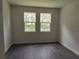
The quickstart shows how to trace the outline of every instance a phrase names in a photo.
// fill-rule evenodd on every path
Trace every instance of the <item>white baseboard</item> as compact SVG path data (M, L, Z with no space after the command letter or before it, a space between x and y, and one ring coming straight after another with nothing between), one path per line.
M60 44L64 46L66 48L74 53L78 56L79 56L79 53L75 51L71 48L60 42Z
M12 45L11 43L8 47L8 48L5 49L5 54L7 52Z

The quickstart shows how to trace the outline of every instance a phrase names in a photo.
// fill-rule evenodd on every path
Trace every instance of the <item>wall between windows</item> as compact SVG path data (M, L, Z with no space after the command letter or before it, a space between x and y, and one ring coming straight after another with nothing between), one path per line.
M16 43L33 43L46 42L55 42L59 41L58 37L59 39L59 17L60 9L56 8L48 8L34 7L26 7L14 5L11 5L11 13L12 21L11 19L12 27L12 34L13 42ZM36 12L37 14L37 19L35 20L39 20L39 13L41 12L45 12L52 13L52 19L51 32L38 32L40 31L34 32L24 32L24 12Z

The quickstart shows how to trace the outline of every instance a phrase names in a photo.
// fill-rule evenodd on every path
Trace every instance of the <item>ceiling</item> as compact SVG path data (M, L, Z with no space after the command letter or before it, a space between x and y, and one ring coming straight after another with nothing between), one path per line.
M8 0L9 3L15 5L30 6L43 7L51 7L54 8L52 7L56 8L60 8L74 1L77 1L75 0Z

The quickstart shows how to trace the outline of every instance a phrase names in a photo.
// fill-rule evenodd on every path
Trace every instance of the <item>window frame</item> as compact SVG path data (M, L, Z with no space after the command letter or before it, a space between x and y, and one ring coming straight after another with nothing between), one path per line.
M51 28L52 18L52 13L40 12L41 13L33 12L24 12L24 32L51 32ZM29 20L25 21L25 13L31 13L29 14L34 13L36 15L34 16L35 18L34 17L35 21L27 21ZM35 24L34 27L35 30L30 30L30 31L25 29L26 25L25 24L27 23L34 23ZM41 16L42 18L41 14L45 14L50 15L49 18L50 21L46 21L46 22L45 21L41 21ZM47 27L49 27L48 30L41 30L42 26L40 25L45 23L46 24L46 23L50 25ZM37 19L37 14L38 16L38 18L40 19ZM29 28L31 27L26 27ZM28 24L27 26L29 26ZM38 14L39 14L40 15L38 15ZM39 20L39 21L38 22L38 20ZM30 26L31 26L31 25L30 24ZM38 27L37 28L37 26L38 26ZM43 28L44 28L44 27L43 26Z
M24 32L36 32L36 16L36 12L24 12ZM31 13L29 14L34 13L35 15L34 18L35 16L35 21L25 21L25 13ZM27 23L34 23L35 24L34 28L35 30L29 30L27 31L25 27L27 26L25 25ZM27 27L27 28L28 28L29 27Z
M47 32L51 32L51 28L52 18L52 13L42 13L44 12L40 13L40 32ZM50 21L48 22L41 22L41 14L49 14L50 16ZM45 30L41 31L41 23L48 23L49 25L49 30L47 31L46 30L44 31Z

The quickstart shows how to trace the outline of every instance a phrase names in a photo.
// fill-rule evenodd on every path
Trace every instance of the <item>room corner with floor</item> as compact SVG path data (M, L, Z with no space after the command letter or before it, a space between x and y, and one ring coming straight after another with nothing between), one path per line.
M0 32L0 59L79 59L79 19L79 1L77 0L0 0Z

